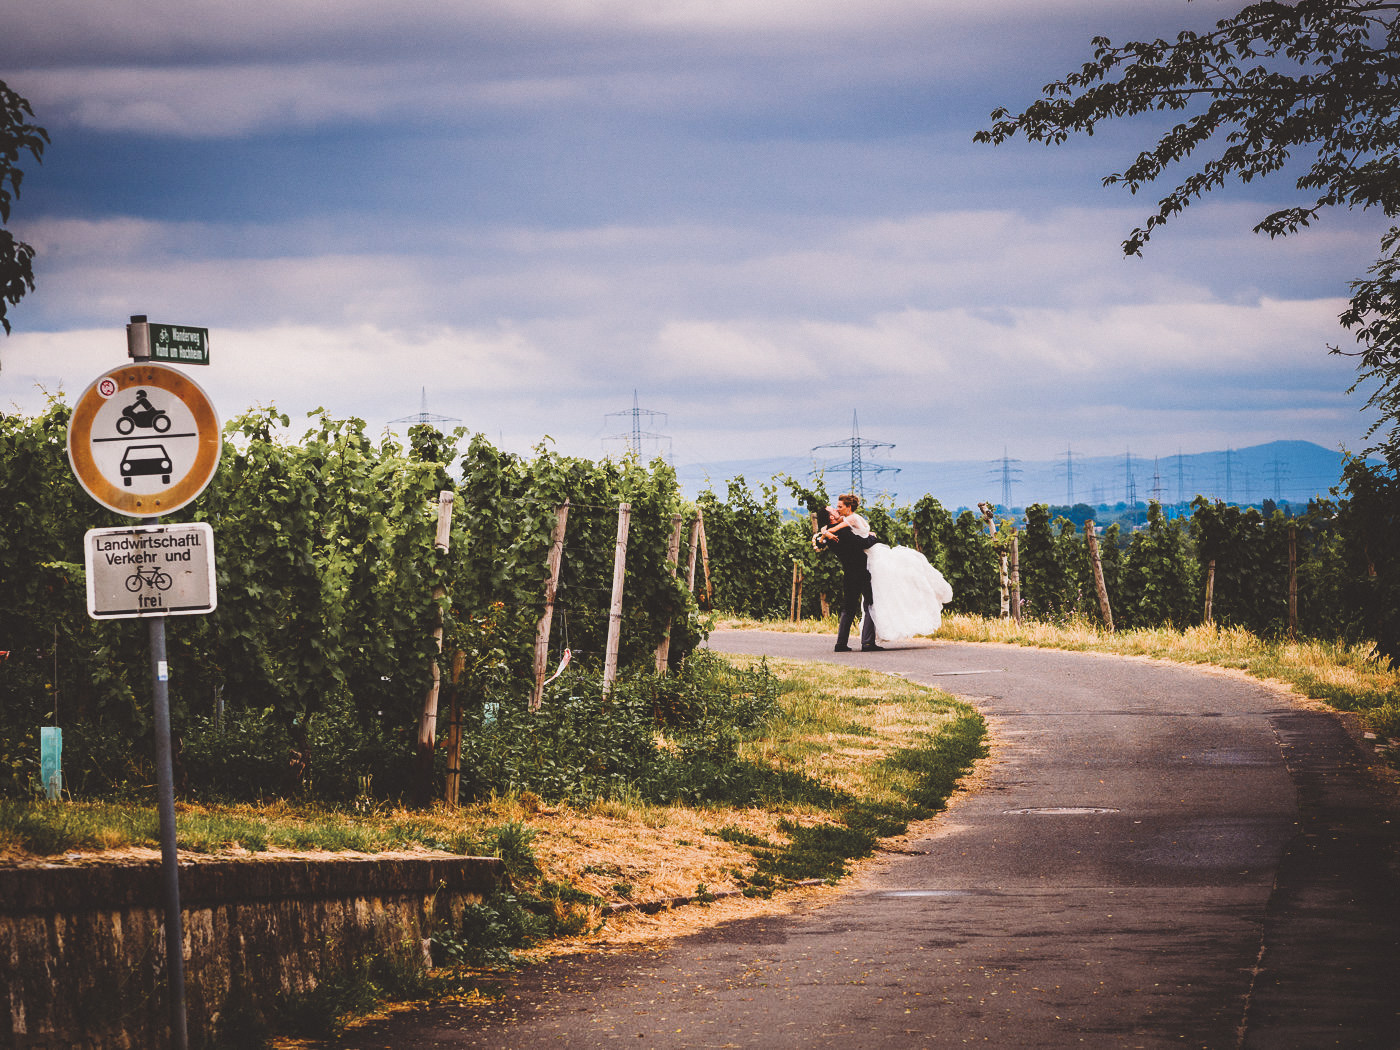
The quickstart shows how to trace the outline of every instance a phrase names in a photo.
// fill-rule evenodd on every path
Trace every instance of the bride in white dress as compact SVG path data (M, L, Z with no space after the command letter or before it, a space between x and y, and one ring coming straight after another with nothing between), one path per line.
M941 625L941 610L953 597L953 590L944 576L916 549L877 542L867 550L867 565L872 581L871 613L879 641L896 641L936 632ZM842 520L825 531L831 533L847 527L856 537L867 538L871 531L868 522L857 512L859 498L853 495L842 495L836 509Z

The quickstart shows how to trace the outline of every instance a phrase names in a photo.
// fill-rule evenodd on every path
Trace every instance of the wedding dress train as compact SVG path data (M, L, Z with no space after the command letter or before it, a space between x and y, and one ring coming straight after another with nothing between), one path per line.
M894 641L935 632L941 625L941 608L953 598L952 588L942 574L917 549L902 546L892 547L878 542L867 551L867 563L872 583L871 615L874 620L878 640Z

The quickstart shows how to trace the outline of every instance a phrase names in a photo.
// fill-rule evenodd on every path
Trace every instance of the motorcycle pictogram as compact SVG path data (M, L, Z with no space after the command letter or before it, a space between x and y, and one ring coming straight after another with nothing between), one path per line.
M121 417L115 423L118 433L124 436L129 435L137 428L153 429L158 433L165 433L171 428L171 417L162 409L157 408L148 400L145 389L139 389L134 403L123 408Z

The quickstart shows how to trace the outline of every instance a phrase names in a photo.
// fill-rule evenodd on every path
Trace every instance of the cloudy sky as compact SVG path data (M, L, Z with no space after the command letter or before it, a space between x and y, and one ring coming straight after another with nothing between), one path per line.
M848 438L857 412L863 437L893 443L898 460L1050 459L1062 453L1172 455L1294 438L1359 450L1367 427L1350 362L1324 352L1351 339L1336 323L1348 286L1375 258L1381 220L1344 214L1287 241L1269 242L1250 227L1292 189L1285 181L1229 189L1157 235L1143 259L1123 259L1117 247L1154 201L1100 185L1150 135L1150 124L1121 127L1060 147L973 144L995 105L1018 108L1088 57L1090 36L1145 37L1212 23L1241 5L1211 0L432 0L11 0L0 45L0 78L30 100L53 140L41 166L30 166L10 227L37 248L38 290L10 312L16 334L0 342L0 407L33 412L60 389L71 401L101 372L124 362L127 316L210 328L213 363L195 374L226 419L255 404L365 418L374 429L426 406L521 452L549 436L561 451L591 457L617 450L635 400L682 465L763 456L808 463L811 447Z

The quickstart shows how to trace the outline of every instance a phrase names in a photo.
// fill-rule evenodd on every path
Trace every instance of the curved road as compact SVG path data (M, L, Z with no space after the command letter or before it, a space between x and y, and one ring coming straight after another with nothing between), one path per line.
M716 631L713 649L837 661L901 674L970 699L987 717L996 743L986 782L940 819L932 836L870 869L833 903L790 916L733 922L656 953L576 956L531 969L501 1004L479 1012L445 1006L404 1015L354 1034L344 1047L683 1047L804 1048L1007 1047L1400 1048L1400 818L1337 720L1247 679L1139 660L1007 647L919 641L882 653L833 654L829 636Z

